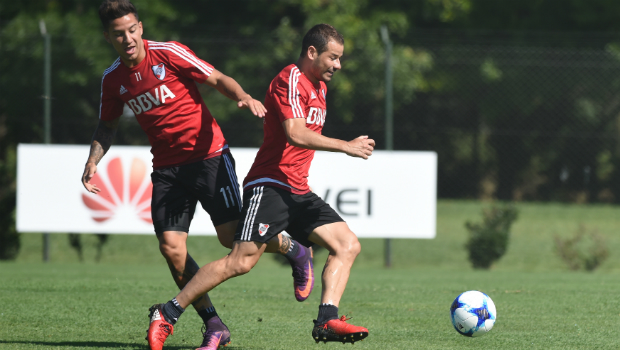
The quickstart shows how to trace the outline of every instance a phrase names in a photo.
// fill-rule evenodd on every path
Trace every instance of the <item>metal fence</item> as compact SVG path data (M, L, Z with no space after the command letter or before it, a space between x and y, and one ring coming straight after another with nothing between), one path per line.
M394 118L394 150L434 150L439 154L438 193L441 198L497 198L505 200L565 201L572 202L620 202L620 49L611 38L580 36L581 44L560 45L550 36L531 42L470 37L464 41L446 34L396 43L428 58L428 64L416 70L417 86L412 93L404 98L396 91ZM367 134L376 139L380 149L385 146L382 56L364 57L364 53L357 52L345 59L343 71L362 62L374 62L373 76L349 89L335 83L330 87L325 135L345 139ZM215 41L199 38L178 38L198 54L241 82L250 90L262 94L279 69L294 61L283 57L270 66L263 65L261 57L274 54L268 39L248 41L233 38ZM57 92L53 105L76 103L83 114L78 116L53 114L53 143L88 143L96 124L100 80L96 80L79 87L90 91L82 99L72 99ZM225 107L213 89L205 88L203 95L223 129L231 146L259 146L262 139L262 124L234 110L234 106ZM141 133L136 122L128 118L122 125L115 144L146 144L147 140ZM41 94L40 87L34 78L20 86L25 89L9 102L25 105L34 103ZM41 116L29 118L9 114L7 118L20 118L5 125L23 128ZM53 58L56 73L66 71L68 62ZM248 60L230 60L235 55L245 55ZM36 138L22 139L17 142L37 142ZM36 58L23 64L39 64ZM357 82L349 76L348 82Z
M613 47L606 49L574 49L537 47L467 46L448 46L435 45L426 47L433 55L435 64L428 79L442 81L445 86L418 94L418 98L405 110L400 110L397 148L432 149L439 153L439 194L443 197L493 197L508 200L541 200L590 202L595 201L612 202L620 200L620 152L620 90L620 59Z

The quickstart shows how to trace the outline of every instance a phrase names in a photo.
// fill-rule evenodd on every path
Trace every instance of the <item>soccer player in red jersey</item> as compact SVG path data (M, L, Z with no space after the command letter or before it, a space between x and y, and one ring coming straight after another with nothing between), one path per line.
M209 214L221 244L231 249L242 207L234 161L220 128L203 101L195 83L206 84L216 89L225 96L237 102L239 108L246 108L259 117L265 117L266 110L262 103L248 95L235 80L221 73L208 63L197 57L188 47L176 42L156 42L142 39L143 28L134 5L128 0L105 0L100 7L99 14L104 30L104 37L121 56L103 73L99 123L92 140L90 152L82 178L83 184L88 191L97 194L101 190L91 181L97 170L97 165L110 147L125 105L132 109L138 122L149 138L153 160L151 213L161 253L165 257L178 288L182 289L200 268L188 253L186 243L190 224L198 201ZM313 261L311 250L282 235L270 240L268 252L279 252L287 257L293 268L294 285L307 285L313 282L312 272L303 268ZM215 349L230 342L230 333L217 314L207 294L203 294L191 301L205 324L204 340L200 350ZM152 348L160 348L163 344L160 334L173 329L161 324L158 310L151 310L151 322L160 328L161 332L148 334L147 339ZM304 301L307 295L302 298L296 293L297 300Z
M296 64L292 64L283 69L270 84L264 104L267 110L264 120L264 141L244 182L244 193L242 217L237 228L234 245L230 254L201 268L180 293L168 303L153 306L163 317L165 322L171 327L189 304L198 297L228 279L249 272L255 265L275 234L285 230L300 243L307 246L312 242L324 247L330 252L322 275L322 297L312 334L315 341L355 342L368 336L368 329L347 323L345 317L338 318L338 306L348 280L351 267L361 248L356 236L338 214L309 188L307 181L308 172L315 150L321 150L345 153L350 156L366 159L372 154L375 142L366 136L361 136L349 142L320 135L326 118L326 82L330 81L334 73L341 68L340 59L343 55L344 39L331 25L319 24L310 29L303 39L301 55ZM306 291L299 289L297 293L303 295Z

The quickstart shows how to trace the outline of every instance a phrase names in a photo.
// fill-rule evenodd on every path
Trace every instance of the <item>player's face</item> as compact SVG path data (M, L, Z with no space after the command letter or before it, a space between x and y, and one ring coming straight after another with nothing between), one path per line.
M103 33L105 38L111 44L121 57L121 59L127 66L132 67L140 63L145 56L144 43L143 45L142 36L143 32L142 23L138 21L134 14L130 14L116 19L111 22L108 31Z
M344 46L334 41L329 41L327 45L327 50L318 55L315 52L313 56L312 73L313 77L318 81L323 81L328 82L331 80L334 73L341 68L340 58L341 58L343 54Z

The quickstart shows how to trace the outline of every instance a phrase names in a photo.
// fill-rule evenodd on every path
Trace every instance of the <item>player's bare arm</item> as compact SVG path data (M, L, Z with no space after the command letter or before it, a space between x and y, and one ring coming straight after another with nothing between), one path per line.
M285 120L282 124L289 143L294 146L302 148L345 153L350 156L366 159L371 156L374 149L375 144L374 140L368 138L368 136L361 136L351 141L347 141L326 137L311 130L306 127L306 119L302 118L294 118Z
M230 99L235 101L238 103L238 107L243 109L248 108L256 116L263 118L265 115L266 110L261 102L253 98L243 90L243 88L232 78L215 69L213 71L205 83L210 86L215 88L222 94Z
M89 157L86 163L82 178L82 182L85 188L90 192L96 194L100 192L100 190L96 184L91 184L90 181L97 171L97 165L103 157L110 147L118 126L120 119L120 117L110 121L100 120L96 130L95 131L92 139Z

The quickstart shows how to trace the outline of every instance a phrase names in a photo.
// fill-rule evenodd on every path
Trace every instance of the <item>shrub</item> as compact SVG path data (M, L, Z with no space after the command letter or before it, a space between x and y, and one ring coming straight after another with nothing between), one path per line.
M580 270L593 271L607 259L609 252L604 237L598 234L596 228L588 233L585 225L580 224L574 236L569 238L563 239L556 234L554 237L556 252L559 256L571 270Z
M82 235L75 233L68 233L69 246L77 251L79 261L82 262L84 261L84 245L82 242ZM108 234L95 234L94 237L96 237L96 243L94 244L96 252L94 260L99 263L102 257L102 253L103 247L108 240L109 236ZM87 237L87 243L90 237Z
M77 251L79 261L82 262L84 261L83 254L83 247L80 234L74 233L69 233L68 236L69 245Z
M95 244L96 250L95 262L100 262L102 255L102 253L103 247L108 240L109 236L108 234L96 234L97 239L97 243Z
M483 219L482 223L476 223L466 222L465 226L469 232L469 238L465 246L469 253L469 259L475 269L489 269L493 262L504 256L508 246L510 235L510 228L513 222L518 218L518 210L512 206L498 207L494 206L490 208L483 210Z
M20 246L20 237L18 232L16 232L15 228L14 215L6 215L0 217L0 260L14 260L17 256L19 252ZM0 205L0 209L4 206Z
M20 236L15 227L15 212L16 200L15 193L16 153L14 147L6 150L5 154L0 156L0 260L12 260L16 258L19 252L20 246Z

